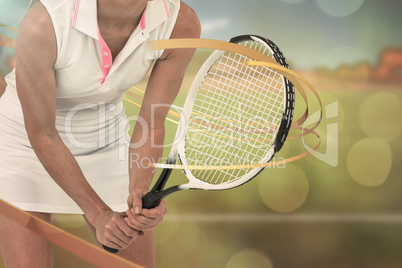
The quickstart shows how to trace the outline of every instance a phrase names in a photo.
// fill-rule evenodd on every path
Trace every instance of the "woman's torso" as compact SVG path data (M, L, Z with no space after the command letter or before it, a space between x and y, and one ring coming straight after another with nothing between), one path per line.
M126 90L141 81L146 75L155 60L159 58L163 51L157 51L149 50L146 44L149 40L168 39L175 24L180 4L179 0L159 0L149 1L139 24L134 30L117 56L112 59L112 53L100 35L96 12L97 0L63 0L59 1L41 0L52 20L57 42L57 59L54 66L56 82L56 126L64 142L75 155L80 155L111 148L118 143L127 143L127 123L122 102ZM16 88L15 69L6 77L7 85L6 91L0 99L0 114L8 120L8 124L14 124L20 131L24 131L22 110L17 95ZM25 146L29 146L28 138L20 140Z

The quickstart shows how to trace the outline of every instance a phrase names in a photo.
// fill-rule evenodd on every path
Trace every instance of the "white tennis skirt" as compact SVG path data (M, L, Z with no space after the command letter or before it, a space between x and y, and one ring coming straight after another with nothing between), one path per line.
M24 210L29 211L52 213L63 213L82 214L81 210L76 204L54 181L48 174L36 156L36 155L29 143L24 126L13 122L9 117L5 116L4 108L0 114L0 198ZM99 150L94 153L87 155L79 155L75 157L87 180L103 201L107 204L115 211L125 211L127 208L127 202L129 182L127 152L127 146L115 146L106 150Z

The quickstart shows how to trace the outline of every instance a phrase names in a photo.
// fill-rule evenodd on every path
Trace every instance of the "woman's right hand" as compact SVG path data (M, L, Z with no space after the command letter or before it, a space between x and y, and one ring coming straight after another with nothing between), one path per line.
M129 227L126 221L127 221L126 214L124 213L115 212L109 209L102 209L98 213L90 223L95 227L96 231L96 237L99 242L104 245L116 249L121 250L126 248L136 239L138 235L138 231Z

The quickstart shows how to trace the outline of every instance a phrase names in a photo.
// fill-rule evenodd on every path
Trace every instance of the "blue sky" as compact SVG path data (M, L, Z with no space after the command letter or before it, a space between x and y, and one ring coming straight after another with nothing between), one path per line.
M367 61L374 65L377 63L380 53L387 47L402 47L402 19L400 13L402 9L402 0L243 0L183 0L197 12L203 27L202 38L227 40L234 36L244 34L257 34L269 38L279 46L296 69L313 69L323 65L332 69L345 63L353 64L363 60ZM16 27L24 13L29 0L0 0L0 22ZM6 35L13 36L8 31Z

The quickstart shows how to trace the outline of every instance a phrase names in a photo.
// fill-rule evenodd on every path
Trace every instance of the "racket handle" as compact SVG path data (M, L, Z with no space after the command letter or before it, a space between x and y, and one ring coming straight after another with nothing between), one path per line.
M153 195L152 195L149 193L147 193L142 199L143 204L143 208L144 208L148 209L157 207L160 204L161 200L160 198L155 200L153 199ZM111 248L104 245L103 246L104 250L105 250L110 253L116 253L120 251L117 249Z
M169 188L166 193L162 193L160 192L155 194L152 191L147 193L142 199L142 207L148 209L154 208L158 206L166 195L179 190L180 189L176 186ZM120 250L108 247L104 245L103 244L103 248L108 252L112 253L116 253Z
M105 250L110 253L114 253L114 254L120 251L117 249L111 248L104 245L102 245L104 249Z
M151 193L153 192L148 192L144 197L143 195L142 202L142 207L148 209L154 208L158 206L160 203L162 199L163 198L155 198L155 195Z

